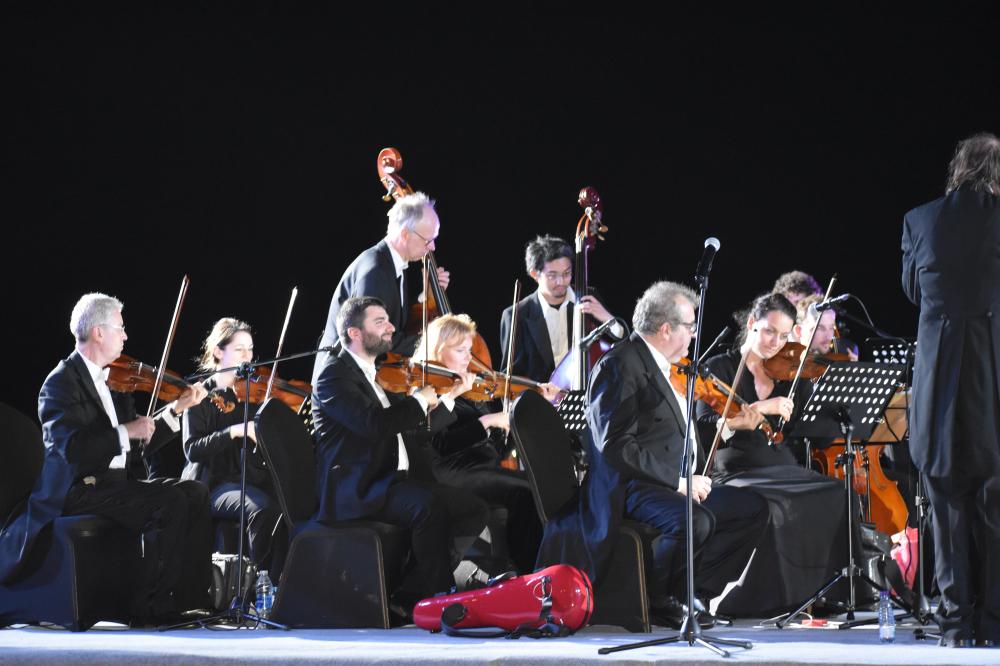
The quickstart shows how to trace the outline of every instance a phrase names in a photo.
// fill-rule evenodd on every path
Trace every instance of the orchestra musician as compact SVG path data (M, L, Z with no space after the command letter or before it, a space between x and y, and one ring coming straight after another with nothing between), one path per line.
M517 325L512 370L513 374L546 383L569 349L572 333L573 308L578 307L601 324L613 317L596 297L590 294L576 295L572 287L574 254L570 245L561 239L551 235L539 236L527 244L525 254L526 271L538 285L538 289L518 302ZM509 306L502 312L500 338L503 354L502 368L508 368L507 358L514 306ZM614 340L621 340L627 332L616 322L610 329L608 337Z
M288 540L270 473L265 467L262 454L256 446L256 436L253 418L260 404L250 403L250 419L247 425L246 474L245 501L241 506L241 454L244 431L244 406L236 394L236 371L215 372L205 383L210 398L185 413L183 421L183 447L187 461L182 478L198 480L209 489L212 517L239 522L241 510L246 509L246 534L249 559L260 569L267 569L273 580L279 580ZM216 321L203 343L199 366L204 372L234 367L252 360L254 348L250 326L246 322L227 317Z
M435 432L427 434L416 431L413 436L427 440L422 448L434 480L440 483L466 489L491 504L502 505L508 509L507 536L511 556L518 571L526 573L533 569L541 533L541 527L535 507L530 485L524 472L500 467L501 456L506 453L505 433L509 431L508 413L498 409L497 400L473 401L463 395L453 400L446 396L441 398L446 410L438 409L434 412ZM466 315L446 314L428 324L426 345L421 337L412 360L415 365L424 360L426 348L430 360L456 372L466 373L472 357L472 343L477 325ZM551 384L542 384L543 393L549 401L554 401L559 389Z
M374 246L361 253L348 267L340 279L332 298L320 347L337 347L341 343L336 323L340 309L348 298L367 296L378 298L384 305L394 329L390 350L408 357L412 354L417 335L408 335L403 331L407 322L410 298L413 277L406 275L409 263L418 261L435 248L440 229L440 222L434 208L435 202L419 191L398 198L388 213L387 235ZM313 372L313 383L328 362L330 353L324 351L317 355ZM449 272L439 267L436 276L443 290L448 287L450 277Z
M73 308L69 326L76 342L75 351L48 375L39 393L38 410L46 449L43 468L24 512L0 535L0 581L10 578L26 560L41 529L58 516L99 514L142 536L143 558L129 606L134 626L175 621L183 611L206 607L211 574L211 531L207 492L200 484L169 479L141 480L129 474L142 466L134 462L145 442L157 443L176 437L166 417L137 417L132 394L111 391L107 383L107 366L119 357L128 338L122 314L123 304L117 299L97 292L83 295ZM185 413L205 393L189 387L172 407Z
M1000 390L997 385L1000 369L1000 140L992 134L978 134L959 143L951 162L945 196L911 210L905 215L902 239L902 286L908 298L921 309L914 370L909 449L924 478L933 513L935 568L942 599L935 615L942 630L941 645L959 647L971 645L994 646L1000 639Z
M452 560L452 541L457 538L470 545L485 527L489 507L468 490L413 479L410 472L412 452L407 449L402 433L426 426L427 412L433 410L432 424L438 422L440 400L432 386L425 386L409 396L386 392L376 381L375 359L390 350L395 329L383 304L375 297L348 298L339 309L336 322L341 341L341 353L327 356L313 385L313 408L317 449L319 509L316 518L327 524L362 518L400 525L410 529L413 565L402 586L394 595L394 604L407 614L419 599L448 590L454 583L452 572L462 553ZM472 373L465 373L463 380L450 391L451 401L472 387Z
M681 475L685 440L686 396L676 391L668 380L672 364L685 356L694 333L696 296L687 286L665 281L652 284L637 302L633 317L634 333L599 359L590 378L588 420L592 436L591 466L582 493L581 515L547 525L539 565L561 558L591 572L598 587L607 563L608 544L617 534L617 525L625 517L652 525L664 536L656 541L653 560L654 577L649 586L654 616L675 626L684 615L678 599L686 597L685 556L686 512L686 481ZM738 578L769 519L765 501L751 490L715 485L710 478L696 474L693 478L696 564L695 597L712 598L721 593L726 583ZM710 626L712 617L702 610L698 622ZM701 446L695 441L694 452L699 454Z
M800 466L788 444L771 444L758 427L763 419L781 417L790 422L809 396L802 383L794 398L787 395L792 382L772 380L765 372L762 362L778 353L791 335L797 311L786 297L776 292L756 298L745 323L743 338L731 351L709 358L705 364L717 378L730 385L751 408L725 421L708 404L698 401L697 415L703 438L710 441L721 428L721 440L711 473L715 485L748 488L766 497L770 506L771 524L760 543L743 585L732 590L719 607L721 612L739 616L768 614L789 610L806 599L845 564L847 537L843 483ZM746 353L746 368L738 384L733 383L742 355Z
M777 278L772 288L772 292L781 294L787 298L792 305L797 305L800 300L812 295L822 295L823 291L816 279L811 275L802 271L795 270L784 273Z

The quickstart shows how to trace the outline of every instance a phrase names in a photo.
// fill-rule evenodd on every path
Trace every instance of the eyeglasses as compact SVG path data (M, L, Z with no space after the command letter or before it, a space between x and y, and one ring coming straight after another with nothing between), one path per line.
M691 322L679 322L678 325L683 326L687 328L691 335L695 335L697 332L697 321Z
M117 330L123 333L125 332L125 325L120 325L109 323L105 323L98 325L102 327L111 328Z
M422 240L424 241L425 247L430 247L430 245L436 241L436 238L429 239L425 237L414 229L410 229L411 232L416 235Z
M546 272L542 274L547 280L551 282L564 281L571 281L573 274L572 270L569 270L561 273L551 272Z

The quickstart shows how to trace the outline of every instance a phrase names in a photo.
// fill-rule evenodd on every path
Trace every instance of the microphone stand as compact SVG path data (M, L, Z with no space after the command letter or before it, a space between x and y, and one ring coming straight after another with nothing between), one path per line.
M693 438L694 394L696 373L690 373L687 378L686 394L687 406L683 467L686 478L686 531L685 535L687 592L685 617L677 635L598 650L598 654L603 654L684 641L690 646L700 645L723 657L729 657L730 653L718 645L735 646L750 650L753 646L750 641L721 638L704 634L695 616L693 518ZM708 268L702 276L701 271L695 277L699 290L699 301L693 358L699 359L703 317L708 285Z
M234 623L237 629L242 626L263 624L276 629L291 630L288 626L248 613L244 576L244 545L247 520L246 515L246 495L248 432L252 375L255 368L263 366L271 366L278 362L315 355L323 351L331 351L330 346L312 351L288 355L263 361L242 363L236 366L197 373L184 377L189 383L201 380L216 374L226 372L235 372L237 379L245 382L246 389L243 412L243 432L240 451L240 497L239 530L237 561L237 583L234 595L227 610L211 616L164 627L158 627L158 632L189 627L205 627L213 624Z

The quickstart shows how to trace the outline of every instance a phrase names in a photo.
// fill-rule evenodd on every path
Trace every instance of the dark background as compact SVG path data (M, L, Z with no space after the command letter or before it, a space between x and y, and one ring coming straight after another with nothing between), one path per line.
M406 16L380 5L362 13L332 3L220 2L153 8L133 4L24 2L4 5L0 30L4 76L3 284L8 303L3 324L7 376L1 399L33 414L38 389L48 371L73 349L67 323L73 303L86 291L105 291L125 301L126 354L158 363L182 274L192 282L168 367L184 374L213 320L229 314L252 322L259 356L273 355L292 285L300 288L285 351L308 350L322 330L331 293L346 264L384 234L386 208L374 166L378 150L391 145L403 151L405 178L437 199L442 225L437 256L452 273L451 303L476 318L498 361L498 318L523 270L523 244L539 232L570 237L580 214L576 192L590 184L602 195L609 233L591 257L591 278L613 312L629 319L635 299L654 279L690 280L707 235L721 239L706 314L708 339L781 272L802 268L825 283L837 272L837 290L861 295L879 326L902 335L913 335L917 316L899 287L899 238L904 211L942 194L953 145L975 131L999 129L997 23L985 4L960 4L926 15L812 10L809 16L730 15L687 7L586 14L581 5L531 10L475 3L425 8ZM309 379L311 362L285 365L285 377Z

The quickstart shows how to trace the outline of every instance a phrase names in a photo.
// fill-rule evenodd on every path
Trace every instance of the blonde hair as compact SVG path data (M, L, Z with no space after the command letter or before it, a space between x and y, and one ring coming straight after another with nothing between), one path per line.
M251 327L248 323L234 318L226 317L218 320L213 326L207 337L203 342L200 355L196 360L202 370L209 371L218 367L218 361L213 354L216 347L223 348L232 341L233 337L239 332L245 332L252 335Z
M425 349L429 350L430 358L425 360L440 361L442 350L457 339L476 334L476 323L466 314L446 314L434 320L428 325L426 335L427 339L426 346L423 334L418 340L416 348L412 358L415 362L424 360Z

